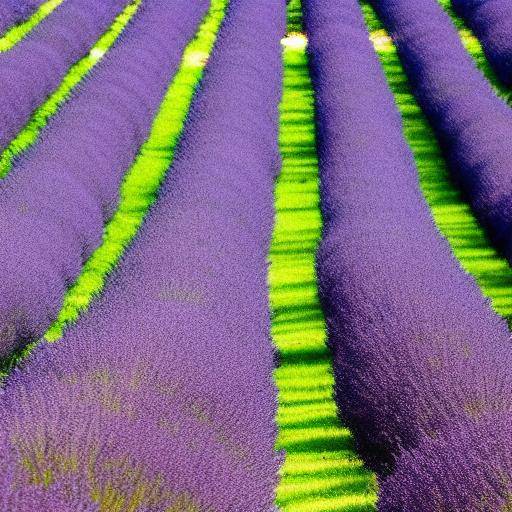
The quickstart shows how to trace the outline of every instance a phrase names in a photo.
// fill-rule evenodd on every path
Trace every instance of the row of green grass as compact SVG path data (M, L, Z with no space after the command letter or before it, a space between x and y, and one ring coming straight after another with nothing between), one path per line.
M316 154L313 92L308 70L304 36L302 32L300 0L292 0L288 7L288 35L283 41L284 77L284 91L280 110L281 116L279 143L283 160L282 170L275 189L276 221L270 253L270 272L269 276L273 339L280 353L280 365L275 371L275 379L278 389L278 408L277 421L279 429L277 448L285 451L286 455L277 492L277 504L283 512L374 511L376 488L374 475L364 469L362 463L355 453L350 432L338 421L333 394L333 380L331 356L325 344L325 323L318 299L314 261L316 249L321 232L321 217L319 207L318 163Z

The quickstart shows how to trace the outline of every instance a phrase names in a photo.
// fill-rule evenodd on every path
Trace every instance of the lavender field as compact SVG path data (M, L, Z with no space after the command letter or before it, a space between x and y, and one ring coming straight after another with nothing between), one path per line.
M11 512L504 512L512 509L512 253L512 2L499 0L0 0L0 511Z

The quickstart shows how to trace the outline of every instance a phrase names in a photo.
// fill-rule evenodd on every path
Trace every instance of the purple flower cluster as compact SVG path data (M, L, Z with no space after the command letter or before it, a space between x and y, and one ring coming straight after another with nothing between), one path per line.
M170 3L165 0L155 0L139 13L126 32L122 42L109 53L76 95L49 124L43 133L41 142L18 162L6 179L0 182L0 347L0 357L42 335L58 313L66 289L79 274L84 262L101 242L103 227L115 209L122 177L134 160L147 135L170 80L179 66L184 47L194 33L207 6L207 1L176 0Z
M481 224L485 227L496 246L503 250L508 259L512 261L512 154L512 146L509 142L512 135L512 112L507 104L495 95L490 85L463 46L456 28L436 0L417 0L413 3L407 0L372 0L385 25L396 44L401 59L415 95L436 133L447 160L452 176L464 192Z
M508 86L512 86L512 41L510 35L512 31L512 3L508 0L452 0L453 8L466 22L481 42L485 53L491 65L495 69L501 81Z
M433 438L441 438L457 424L478 424L482 417L512 413L512 349L506 323L492 311L473 279L462 270L451 253L449 246L436 229L426 203L419 190L413 158L403 136L400 118L372 47L356 0L304 0L305 20L309 41L310 62L316 95L322 210L324 222L323 236L317 258L319 290L327 321L329 341L334 357L335 395L341 417L352 431L363 459L385 479L395 466L405 464L406 453ZM451 476L458 486L464 485L465 467ZM434 508L402 508L398 505L385 510L403 511L438 510ZM421 483L424 493L432 492L426 483ZM491 489L486 480L479 489ZM392 498L383 497L383 502L391 503Z
M58 344L40 346L23 367L12 374L0 399L0 478L2 499L14 502L19 512L32 511L34 502L51 493L52 512L74 509L70 500L96 505L89 510L193 512L272 512L280 456L274 451L276 395L272 377L273 362L267 282L267 257L273 223L273 180L281 164L277 145L278 107L281 91L281 39L285 29L285 0L232 0L194 103L173 166L147 219L117 270L110 276L105 292Z
M402 457L393 475L381 483L381 495L379 503L379 512L407 512L444 510L452 512L493 512L509 510L512 505L512 460L510 448L512 443L512 422L509 414L501 416L493 415L477 423L456 425L440 438L431 437L423 439L419 446Z
M128 0L67 0L39 24L29 35L9 51L0 55L0 81L2 92L0 96L0 150L4 148L28 120L31 114L40 104L58 85L71 65L86 54L99 37L109 26Z
M22 22L30 16L44 0L3 0L0 4L0 35L13 26L21 22Z

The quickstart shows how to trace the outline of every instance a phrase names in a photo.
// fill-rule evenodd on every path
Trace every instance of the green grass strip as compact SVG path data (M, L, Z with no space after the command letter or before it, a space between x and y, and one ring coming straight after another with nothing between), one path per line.
M510 321L512 317L512 271L507 261L493 248L473 214L469 206L461 197L460 192L450 180L447 168L436 138L429 124L412 94L407 78L403 70L394 45L384 30L375 13L368 4L362 2L363 9L368 27L372 29L371 37L402 116L405 136L413 152L418 170L420 186L429 205L436 225L449 242L454 253L465 270L474 276L485 296L489 298L495 311Z
M2 37L0 37L0 53L8 51L19 42L43 20L55 10L65 0L48 0L39 7L27 20L8 29Z
M11 169L15 158L31 146L36 143L41 131L46 125L49 119L57 113L59 109L71 96L73 90L81 81L96 65L115 42L139 8L143 0L132 0L116 18L111 26L98 40L86 56L75 63L69 70L58 87L34 112L26 125L0 154L0 178L5 177Z
M154 122L149 136L132 166L128 171L121 186L119 207L105 228L102 243L85 264L81 274L64 298L64 303L57 319L45 335L46 341L56 341L61 337L67 324L75 321L81 312L85 310L93 299L103 288L108 274L117 264L140 227L150 206L154 201L162 181L173 160L175 148L178 141L196 88L202 76L207 59L212 49L229 0L212 0L210 7L195 36L186 47L180 67L167 91Z
M316 154L313 93L308 71L304 37L302 33L300 0L292 0L288 8L288 35L283 41L284 77L284 93L281 105L280 146L283 159L282 171L275 188L276 221L270 253L269 283L272 312L272 336L281 356L281 363L274 375L278 391L278 409L277 420L279 431L276 447L286 453L276 500L282 512L373 511L376 498L376 487L374 475L364 469L353 448L351 434L338 420L333 395L333 381L331 357L326 345L325 323L318 299L314 263L316 249L321 232L321 218L319 207L318 163Z

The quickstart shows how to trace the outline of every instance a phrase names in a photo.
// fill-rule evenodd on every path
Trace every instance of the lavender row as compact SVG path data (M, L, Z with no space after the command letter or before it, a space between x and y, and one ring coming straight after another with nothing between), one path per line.
M454 9L466 22L481 42L486 56L502 82L508 86L512 86L512 43L510 35L512 31L512 5L509 0L489 0L485 1L477 0L451 0Z
M127 0L67 0L44 20L24 39L9 51L0 55L0 84L2 91L0 98L0 150L5 148L9 142L26 123L32 113L59 84L70 66L86 54L99 37L109 26L121 11Z
M43 0L4 0L0 5L0 35L4 33L9 28L25 20L36 10L39 5L43 3Z
M118 268L110 277L104 294L58 344L41 346L23 368L11 375L1 399L0 438L1 461L2 498L22 512L31 509L32 502L46 498L55 511L68 510L68 495L86 506L93 504L103 510L114 510L109 499L124 505L115 510L263 512L272 511L280 456L274 451L276 394L272 378L273 361L267 283L267 258L273 222L273 181L281 164L277 144L281 67L280 41L285 29L285 0L232 0L180 142L174 164L143 227Z
M311 68L316 95L322 209L324 228L317 263L320 296L326 315L330 347L334 358L335 396L342 419L353 432L357 446L366 463L378 473L383 483L396 465L401 465L408 451L434 437L441 439L455 425L477 423L481 416L501 413L510 415L512 407L512 350L506 323L492 311L473 279L462 270L452 255L448 244L437 231L426 203L419 190L413 158L403 136L398 112L371 44L356 0L304 0ZM384 485L381 494L381 510L400 511L427 510L393 505L393 489ZM490 474L472 492L489 489ZM465 486L462 471L451 476L458 486ZM433 492L422 481L423 493Z
M512 260L512 172L510 166L512 159L512 147L509 143L512 133L512 112L507 104L495 95L491 87L464 48L458 34L449 17L435 0L419 0L413 4L406 0L373 0L372 2L395 43L415 96L437 135L453 178L463 190L477 217L496 246L502 250L508 259Z
M66 289L78 276L84 262L101 242L103 227L117 206L120 184L126 170L130 167L150 130L152 122L171 79L179 65L184 47L195 31L207 5L207 0L197 2L156 0L140 11L126 32L122 42L112 50L75 96L47 126L38 145L20 160L0 186L0 356L4 356L43 334L59 311Z

